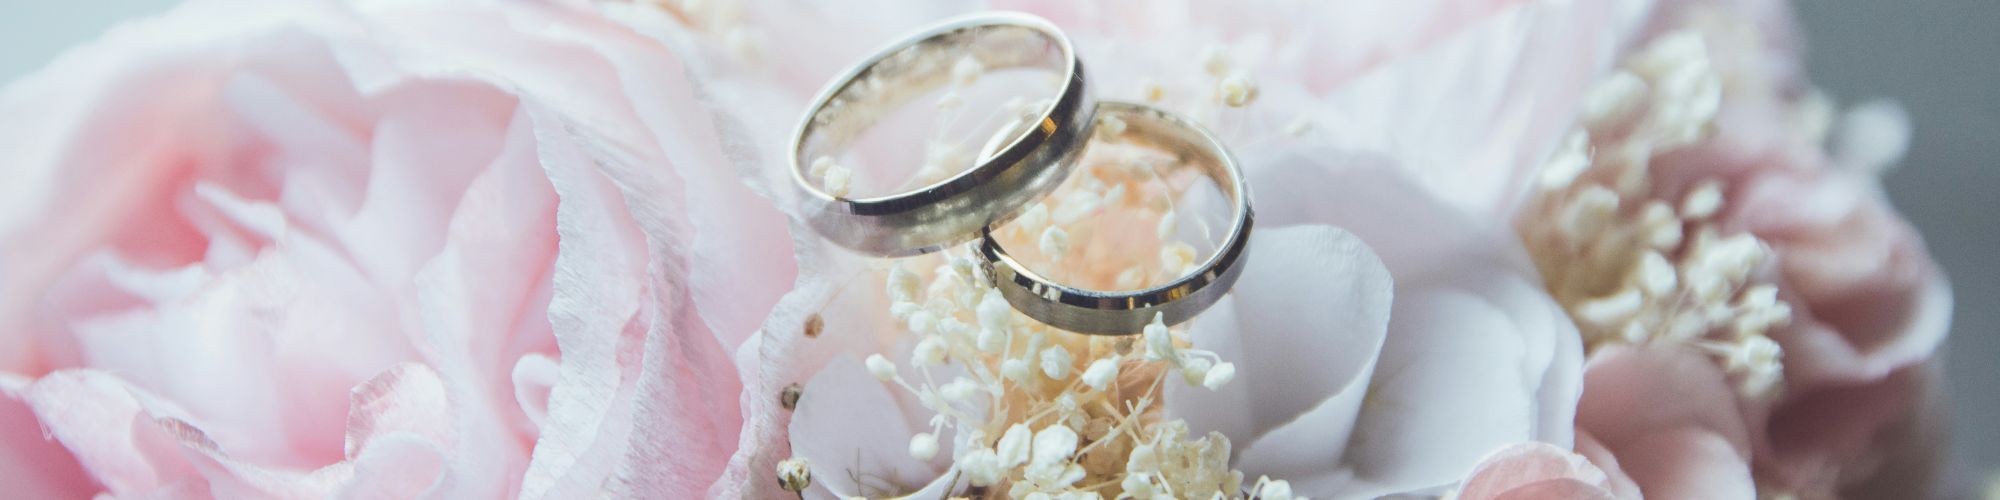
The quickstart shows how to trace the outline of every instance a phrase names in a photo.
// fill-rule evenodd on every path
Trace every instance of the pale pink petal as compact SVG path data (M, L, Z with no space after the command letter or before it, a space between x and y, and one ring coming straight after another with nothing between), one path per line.
M1627 33L1623 27L1651 2L1534 2L1511 6L1479 19L1434 45L1366 73L1332 91L1311 113L1315 125L1313 137L1345 148L1389 152L1443 199L1483 217L1505 217L1525 193L1527 181L1570 128L1584 92L1614 59Z
M639 361L620 353L640 351L646 333L640 309L644 294L645 243L615 187L590 165L590 160L571 143L544 143L538 152L559 198L556 221L559 243L552 297L548 312L562 355L562 376L550 393L547 418L523 483L523 498L566 497L597 489L614 473L634 424L629 411ZM562 134L554 119L531 112L539 135ZM706 409L683 407L690 418L662 419L669 422L694 422ZM715 429L688 430L691 436Z
M1928 358L1947 333L1952 305L1951 292L1914 229L1891 211L1874 182L1850 173L1829 171L1809 172L1770 171L1749 179L1727 217L1733 229L1746 230L1768 243L1775 252L1788 301L1793 303L1794 323L1772 335L1788 350L1786 374L1788 384L1805 388L1818 383L1850 383L1878 379L1890 372Z
M1547 296L1517 240L1440 201L1381 157L1320 148L1288 148L1249 157L1251 184L1258 194L1261 221L1270 226L1327 222L1349 229L1380 253L1395 281L1397 294L1386 341L1369 385L1370 403L1361 410L1355 439L1345 446L1349 472L1361 481L1349 490L1382 494L1438 486L1454 481L1488 451L1509 443L1540 440L1567 446L1571 438L1572 408L1580 386L1581 347L1564 312ZM1486 416L1469 424L1462 417L1468 413Z
M1618 498L1641 498L1638 487L1629 476L1625 474L1615 455L1587 433L1577 432L1576 453L1585 457L1596 467L1604 472L1608 476L1606 489Z
M1604 487L1607 482L1606 474L1583 457L1562 448L1544 443L1522 443L1501 448L1484 457L1466 477L1458 493L1458 499L1477 500L1512 498L1559 498L1580 499L1613 498Z
M8 444L0 449L0 484L9 484L9 492L25 498L85 498L101 488L62 444L44 433L44 428L22 397L32 382L12 375L0 373L0 441Z
M1704 429L1685 427L1644 434L1618 446L1621 465L1648 498L1668 500L1688 499L1751 498L1757 494L1756 486L1751 477L1749 465L1729 438Z
M789 428L794 412L781 407L779 395L788 384L803 384L835 358L886 352L900 326L888 313L888 301L873 273L865 272L863 259L811 236L802 236L798 244L801 275L798 285L779 302L761 330L738 349L734 357L746 387L739 399L746 415L741 440L726 472L708 492L712 497L768 497L785 494L769 476L779 461L792 456ZM820 322L819 337L806 337L808 322ZM897 442L877 444L894 449Z
M1617 498L1607 491L1593 484L1573 479L1562 478L1542 481L1521 486L1494 497L1495 500L1612 500Z
M1585 375L1585 394L1577 409L1577 425L1619 456L1621 465L1630 458L1624 452L1626 443L1656 431L1683 427L1705 429L1720 436L1740 453L1748 454L1748 431L1734 391L1717 365L1705 355L1688 349L1608 347L1593 354Z
M1354 235L1325 225L1261 229L1254 235L1244 268L1231 298L1197 319L1191 331L1192 343L1238 365L1236 380L1218 390L1168 383L1164 400L1168 414L1186 420L1194 432L1221 431L1239 446L1238 465L1248 474L1290 478L1333 470L1343 457L1341 442L1353 427L1355 413L1367 391L1368 377L1387 325L1391 283L1379 260Z
M940 453L928 462L910 457L906 445L914 434L930 431L926 421L911 421L900 388L875 380L856 357L844 354L832 360L806 383L789 427L793 456L808 460L814 478L813 489L815 498L863 496L874 497L902 495L939 487L933 484L952 480L945 466L950 462L952 440L949 433L939 435Z

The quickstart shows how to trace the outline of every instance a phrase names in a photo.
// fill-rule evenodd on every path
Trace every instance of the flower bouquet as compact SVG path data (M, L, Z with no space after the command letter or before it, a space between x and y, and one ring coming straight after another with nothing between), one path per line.
M1806 80L1792 14L1777 0L1215 2L570 0L192 0L160 16L125 24L0 91L0 475L14 498L1411 498L1913 498L1927 494L1942 437L1933 353L1949 329L1951 292L1918 235L1886 202L1876 176L1901 158L1910 121L1893 102L1841 103ZM868 181L929 192L979 181L1008 138L1045 137L1056 179L935 245L857 252L814 203L859 207ZM941 20L989 11L1020 12L1070 58L1079 103L1037 95L981 99L1065 80L1018 76L998 63L1056 52L957 43L925 78L924 92L877 84L866 55ZM1156 290L1199 307L1135 301L1113 329L1041 309L1079 305L1051 288L1008 289L1024 275L1092 290ZM1127 102L1214 144L1205 157L1142 139L1166 132L1104 111ZM860 119L886 141L856 143L850 155L802 156L820 126ZM886 99L931 117L906 121L853 110ZM983 124L1004 132L986 147L944 133ZM1210 288L1172 293L1193 275ZM1207 162L1209 177L1172 166Z

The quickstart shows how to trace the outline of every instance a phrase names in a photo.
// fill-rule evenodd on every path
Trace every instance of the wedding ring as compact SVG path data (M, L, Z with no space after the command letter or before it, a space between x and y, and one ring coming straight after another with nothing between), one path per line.
M823 89L797 129L790 155L794 184L803 189L804 218L817 233L842 247L874 256L904 256L926 253L974 239L983 227L1005 223L1021 213L1027 205L1047 195L1066 178L1087 135L1095 105L1085 86L1082 67L1067 37L1048 21L1022 13L984 13L951 19L919 31L877 52ZM863 132L897 108L952 81L955 66L968 65L989 69L1042 68L1061 75L1059 92L1008 141L978 159L971 168L916 190L875 197L848 198L840 188L828 189L828 180L814 173L812 165L825 163L852 145Z
M991 225L983 230L979 252L987 275L1012 307L1036 320L1061 329L1085 334L1118 335L1139 333L1158 314L1168 326L1186 321L1214 304L1234 284L1245 262L1245 250L1253 223L1249 194L1233 156L1217 138L1195 123L1144 104L1101 100L1094 114L1104 119L1117 118L1125 124L1121 139L1168 153L1184 164L1201 166L1232 203L1232 225L1227 236L1214 253L1185 274L1162 285L1135 291L1102 291L1082 289L1057 283L1028 269L1007 253L994 238Z

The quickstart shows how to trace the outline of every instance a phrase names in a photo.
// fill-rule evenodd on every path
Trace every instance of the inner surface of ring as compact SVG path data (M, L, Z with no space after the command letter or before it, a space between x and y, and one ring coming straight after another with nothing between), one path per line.
M1010 303L1029 316L1072 332L1099 334L1134 334L1157 314L1168 324L1179 323L1206 309L1231 287L1240 271L1252 223L1247 190L1229 153L1221 143L1199 126L1149 106L1116 102L1099 102L1096 131L1071 182L1051 197L1050 221L1029 214L1004 227L989 228L981 250L990 266L988 271ZM1163 165L1190 172L1215 183L1220 196L1210 196L1212 203L1226 205L1227 220L1216 224L1225 229L1208 258L1196 259L1191 252L1161 251L1156 273L1141 276L1119 271L1115 258L1130 250L1093 253L1093 248L1065 244L1065 230L1096 231L1089 225L1075 224L1076 217L1105 215L1102 205L1080 213L1070 209L1079 202L1138 208L1139 213L1168 206L1155 220L1171 222L1179 216L1171 205L1178 194L1167 180L1165 192L1131 195L1136 176L1171 177L1157 169ZM1157 234L1136 234L1134 228L1153 233L1154 225L1116 221L1107 225L1115 240L1156 239L1165 250L1181 244L1172 233L1189 225L1158 224ZM1031 269L1017 256L1071 262L1052 271ZM1109 261L1117 277L1108 277L1102 267Z
M839 156L855 145L856 141L887 116L953 82L955 68L968 58L987 71L1023 68L1046 70L1063 78L1070 78L1072 69L1065 45L1052 34L1031 26L1015 24L981 24L950 29L886 54L861 69L832 94L809 118L809 124L798 144L796 169L807 169L816 158ZM1008 130L1007 145L1021 141L1031 129L1025 127ZM1040 102L1040 115L1047 116L1055 103L1051 100ZM860 203L896 196L891 194L872 198L856 198ZM806 174L809 186L819 189L819 181Z
M1212 262L1243 214L1237 178L1228 171L1226 154L1204 132L1156 110L1100 102L1098 126L1070 180L1028 210L1047 216L1028 216L994 228L994 239L1030 277L1075 288L1077 293L1102 294L1158 288ZM1049 255L1041 240L1053 226L1068 243L1062 255Z

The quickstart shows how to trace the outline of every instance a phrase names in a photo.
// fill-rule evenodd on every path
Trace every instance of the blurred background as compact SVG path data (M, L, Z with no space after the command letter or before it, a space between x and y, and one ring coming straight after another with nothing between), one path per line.
M1808 0L1794 3L1809 41L1808 65L1814 81L1844 105L1879 96L1899 100L1909 109L1915 124L1914 137L1902 166L1888 174L1884 182L1894 203L1923 233L1933 253L1951 277L1956 295L1953 334L1942 352L1954 411L1950 466L1944 482L1946 497L1973 498L2000 484L2000 432L1992 427L2000 421L2000 335L2000 264L1994 255L2000 244L2000 110L2000 24L2000 0L1932 0L1905 2L1870 0ZM92 0L85 2L0 0L0 83L40 68L67 47L91 40L123 20L164 11L174 2L167 0Z

